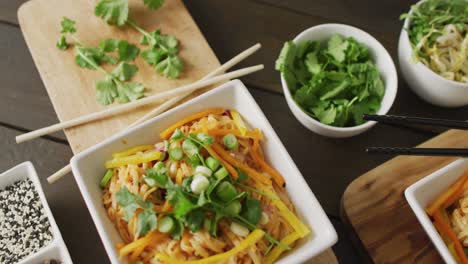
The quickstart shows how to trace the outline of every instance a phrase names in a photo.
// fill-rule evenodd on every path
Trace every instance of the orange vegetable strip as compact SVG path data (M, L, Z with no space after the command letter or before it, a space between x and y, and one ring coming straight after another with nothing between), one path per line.
M461 187L459 186L463 187L464 184L466 179L465 179L468 175L467 173L466 173L452 185L450 187L447 191L443 193L439 196L437 198L426 210L427 213L432 216L438 209L442 207L449 198L453 196L453 194Z
M188 123L201 118L209 115L210 114L221 114L226 110L222 108L210 108L212 109L207 109L203 111L195 113L191 115L186 117L170 126L159 134L162 139L168 139L176 129Z
M231 175L234 179L236 179L238 178L238 174L237 170L233 167L218 154L216 150L215 150L211 147L206 146L206 148L210 154L210 155L214 156L214 158L218 159L226 169Z
M285 185L285 181L281 174L267 164L261 156L257 153L258 147L258 139L255 138L253 148L251 152L250 152L252 157L262 168L264 170L269 174L270 174L278 186L284 187Z
M227 151L226 152L222 146L220 146L216 141L212 146L213 148L221 157L234 166L239 168L242 170L258 182L265 184L271 185L271 183L270 179L266 176L258 172L252 168L247 165L246 165L230 155Z
M444 222L441 215L439 211L435 211L433 215L437 229L444 235L448 237L454 243L455 249L459 257L463 264L464 264L468 263L468 259L467 259L462 246L453 230Z
M460 184L450 197L446 198L448 199L443 203L443 208L447 208L448 207L454 203L460 198L464 191L464 187L468 179L468 172L464 172L466 173L461 177L461 182Z

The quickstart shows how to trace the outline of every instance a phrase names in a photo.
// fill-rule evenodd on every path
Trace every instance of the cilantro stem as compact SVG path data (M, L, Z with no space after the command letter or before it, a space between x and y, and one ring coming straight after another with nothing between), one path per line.
M79 47L75 47L76 50L78 54L82 58L94 68L100 71L106 75L110 75L107 71L100 66L98 65L81 51L81 45L77 46ZM114 79L116 78L112 77L113 81Z
M154 43L158 43L158 40L154 38L151 34L142 28L132 20L128 18L127 23L129 25L142 34L148 38L152 39ZM168 49L162 45L159 45L158 47L166 52L168 52Z
M272 200L278 200L278 198L272 195L270 195L264 192L259 191L246 185L240 183L236 181L233 181L234 184L239 186L240 187L250 191L266 197Z
M279 246L280 246L286 250L291 250L292 248L285 244L275 239L265 232L264 236L272 243L276 244ZM233 218L243 223L248 226L251 230L253 230L257 229L257 227L244 218L238 215L239 216L237 216Z

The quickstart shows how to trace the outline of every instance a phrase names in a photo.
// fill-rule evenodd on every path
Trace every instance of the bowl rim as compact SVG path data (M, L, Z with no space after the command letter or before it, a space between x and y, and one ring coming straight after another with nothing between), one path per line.
M349 25L337 23L326 23L324 24L320 24L306 29L297 35L292 41L295 43L301 38L305 35L312 31L322 28L335 28L339 27L343 28L352 29L376 42L378 46L382 48L384 52L384 56L388 58L391 63L390 66L390 74L395 80L395 89L385 89L385 93L384 96L391 92L389 100L388 108L383 110L380 114L385 114L389 112L389 111L393 105L396 98L398 87L398 77L397 72L394 61L389 53L385 47L374 37L370 34L363 30L359 28ZM283 91L286 95L286 99L291 101L300 111L303 117L307 118L310 122L319 127L326 130L341 133L349 132L364 131L374 126L377 122L373 121L368 121L362 124L356 126L346 127L338 127L324 124L307 114L297 103L292 97L292 95L282 73L280 73ZM288 104L289 108L293 111L291 106ZM383 101L382 97L381 104ZM379 111L382 109L380 107ZM369 49L368 45L366 45Z
M252 111L259 113L259 117L263 120L273 142L278 143L278 147L286 156L286 161L298 177L296 180L306 183L305 178L297 167L290 155L261 109L243 83L240 80L236 79L231 81L221 84L215 88L200 95L161 114L131 128L116 133L100 143L89 148L72 157L71 164L73 175L93 221L109 259L113 263L125 263L123 262L114 262L115 258L111 251L114 246L109 238L109 234L105 229L102 219L98 214L98 211L90 194L81 169L84 165L82 163L83 159L102 148L110 146L123 138L127 137L142 129L151 129L150 125L185 108L189 108L195 104L212 96L219 96L218 93L224 93L225 90L231 89L236 90L251 101L254 107ZM316 211L314 211L316 215L315 219L320 219L324 221L324 225L320 227L325 230L320 237L314 230L313 225L311 234L316 239L320 238L321 244L317 244L314 249L318 252L314 256L318 255L327 249L332 247L338 241L338 236L332 223L312 189L307 184L308 193L311 197L313 203L317 205ZM291 252L295 257L294 261L302 262L312 258L312 256L308 256L301 252ZM303 214L301 217L310 221L311 217L307 217L304 210L298 210Z
M411 25L411 20L410 16L414 13L413 7L419 6L420 5L429 0L421 0L416 3L410 6L410 8L408 12L407 11L408 16L404 20L401 32L402 36L404 37L407 42L404 44L404 48L411 50L410 54L413 54L414 51L410 41L408 32L409 28ZM450 80L443 77L435 72L425 64L418 60L412 63L426 72L433 76L440 81L442 81L452 85L456 86L457 88L468 89L468 83L466 83ZM410 59L414 59L412 57L412 55Z

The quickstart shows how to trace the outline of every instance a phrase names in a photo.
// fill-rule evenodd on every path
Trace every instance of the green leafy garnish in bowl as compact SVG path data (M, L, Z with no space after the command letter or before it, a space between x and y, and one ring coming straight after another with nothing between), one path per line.
M276 62L275 68L282 73L294 100L304 112L324 124L339 127L349 127L364 124L363 114L375 113L380 107L385 91L385 87L379 72L370 55L368 48L351 37L345 38L339 35L334 35L325 43L310 41L295 43L291 41L286 42Z

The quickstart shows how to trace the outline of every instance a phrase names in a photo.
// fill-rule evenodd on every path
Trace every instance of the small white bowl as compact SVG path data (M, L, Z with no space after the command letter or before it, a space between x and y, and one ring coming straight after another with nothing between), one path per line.
M398 55L400 67L404 78L412 90L420 97L431 104L444 107L459 107L468 105L468 83L457 82L446 79L434 72L423 63L415 61L412 48L407 31L411 22L409 18L406 18L400 35L398 47ZM419 1L417 5L421 4L424 1ZM413 12L411 9L410 14Z
M385 93L381 103L381 107L376 114L386 114L390 109L396 97L398 80L397 73L395 66L391 57L385 48L373 37L364 31L352 26L341 24L322 24L308 29L299 34L292 42L299 43L305 41L317 41L322 42L326 41L336 34L346 37L353 37L359 42L368 47L374 62L378 69L385 85ZM369 121L357 126L349 127L337 127L323 124L306 113L297 105L292 96L286 82L281 73L281 80L283 89L287 103L290 109L299 122L307 128L312 131L323 136L338 138L342 138L351 137L362 133L366 131L377 123L373 121Z
M32 163L30 162L24 162L9 170L1 174L0 175L0 190L18 181L29 178L33 183L41 201L42 206L50 224L53 239L50 243L35 253L28 256L17 263L18 264L33 264L44 263L44 261L53 259L65 264L69 264L73 263L55 220L49 207L42 188L37 174Z
M408 202L420 223L432 241L441 256L447 264L455 264L457 263L450 253L445 243L435 228L425 210L439 195L445 191L461 177L465 171L468 171L468 159L459 159L442 168L430 175L418 181L405 190L405 195Z
M95 224L108 255L112 263L127 263L120 258L115 245L122 242L117 230L109 218L102 202L102 191L98 184L105 172L104 163L113 153L136 145L147 144L153 144L159 140L159 132L187 115L209 108L218 107L229 109L236 109L252 127L259 128L265 135L264 151L267 159L285 178L287 191L300 217L312 229L312 234L302 240L296 248L289 254L282 257L277 263L281 264L290 263L303 263L331 247L337 240L337 235L330 221L286 150L266 118L257 104L241 81L234 80L205 93L150 120L113 137L74 156L71 161L72 170L77 183Z

